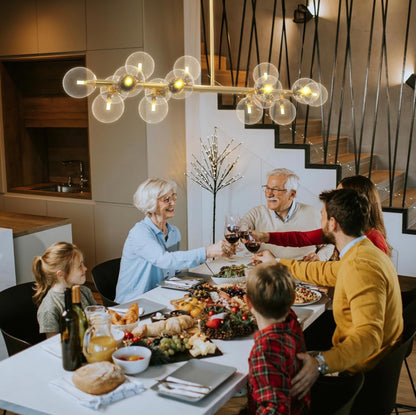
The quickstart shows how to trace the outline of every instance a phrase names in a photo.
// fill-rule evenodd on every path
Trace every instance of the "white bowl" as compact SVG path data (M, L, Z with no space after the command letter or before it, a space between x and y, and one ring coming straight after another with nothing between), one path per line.
M120 367L121 367L126 374L136 374L145 371L149 365L152 352L148 348L140 346L130 346L122 348L115 351L112 356L113 362ZM132 356L138 356L143 358L139 360L125 360Z
M239 283L244 282L246 278L245 276L232 278L227 278L215 277L211 276L211 278L215 284L220 285L231 285Z

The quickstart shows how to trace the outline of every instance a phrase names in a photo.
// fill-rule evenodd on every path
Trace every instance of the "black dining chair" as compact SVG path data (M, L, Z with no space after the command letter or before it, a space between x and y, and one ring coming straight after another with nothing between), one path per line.
M117 284L121 258L116 258L104 262L97 265L91 271L93 280L96 288L102 300L104 306L108 307L118 305L118 303L114 301L116 293L116 286Z
M365 373L365 379L363 387L356 398L350 415L390 415L394 410L398 414L396 403L396 398L401 369L405 358L410 352L416 332L416 301L412 301L406 308L403 313L404 327L402 338L399 344L394 348L370 371Z
M360 372L351 376L320 376L312 388L311 393L311 408L310 415L349 415L355 399L362 387L364 382L364 374Z
M6 289L0 292L0 328L3 335L9 356L19 352L45 339L45 334L39 334L39 326L37 318L37 308L32 299L35 283L33 282L26 282L28 283L19 284Z

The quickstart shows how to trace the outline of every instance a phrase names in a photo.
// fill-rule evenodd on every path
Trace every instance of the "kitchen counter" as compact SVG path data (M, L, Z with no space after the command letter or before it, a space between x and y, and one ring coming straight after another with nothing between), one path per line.
M54 228L60 226L71 224L70 219L63 218L32 215L1 211L0 212L0 228L8 228L12 229L14 238Z
M85 190L77 192L62 192L39 189L41 187L45 187L57 185L59 183L50 182L46 183L41 183L34 185L27 186L15 187L9 190L9 192L13 193L32 194L40 196L48 196L69 198L84 199L91 199L91 192L89 188Z
M7 255L14 254L15 270L15 283L19 284L27 282L33 281L32 266L33 258L44 253L46 249L54 243L61 241L72 242L72 227L71 220L66 218L52 217L24 214L16 213L12 212L0 211L0 228L6 228L6 230L12 230L12 237L9 243L11 246ZM0 254L1 255L6 255L6 251L0 253Z

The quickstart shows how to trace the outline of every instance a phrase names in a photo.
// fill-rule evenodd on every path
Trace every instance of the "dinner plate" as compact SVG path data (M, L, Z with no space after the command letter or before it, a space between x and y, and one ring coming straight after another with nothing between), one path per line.
M139 313L140 317L142 317L154 313L163 309L167 306L144 298L139 298L129 302L117 305L118 306L107 307L119 313L126 313L131 304L138 303L139 307Z
M322 293L316 290L309 290L311 291L318 296L318 297L311 301L302 303L295 303L292 305L296 307L301 306L307 306L313 304L314 304L320 301L322 297Z
M228 378L236 372L236 368L234 367L207 362L195 359L191 359L184 365L159 381L156 385L152 386L152 389L157 391L159 395L165 396L176 399L191 402L196 402L201 400L216 388ZM161 385L167 382L170 378L174 378L178 380L178 382L182 381L200 385L207 389L207 393L200 396L189 396L175 393L175 390L168 391L167 389L161 389Z

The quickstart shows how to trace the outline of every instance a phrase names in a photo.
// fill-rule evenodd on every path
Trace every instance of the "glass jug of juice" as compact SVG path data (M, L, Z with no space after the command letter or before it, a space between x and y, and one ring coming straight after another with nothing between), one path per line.
M106 313L96 313L91 316L90 325L85 334L83 348L83 353L88 363L92 363L102 361L112 361L112 354L117 348L116 341L111 332L111 316Z

